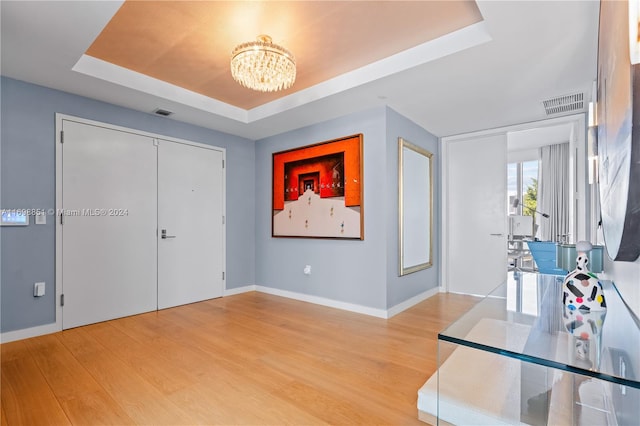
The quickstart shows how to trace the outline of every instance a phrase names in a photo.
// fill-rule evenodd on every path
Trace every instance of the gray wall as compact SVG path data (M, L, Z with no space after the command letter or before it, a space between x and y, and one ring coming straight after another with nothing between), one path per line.
M387 181L389 196L387 207L387 232L388 236L387 247L387 307L389 308L423 292L439 286L440 280L440 191L441 181L440 168L439 141L436 137L403 116L388 108L387 117ZM398 180L398 136L433 153L433 220L432 246L433 264L431 268L402 276L398 276L398 198L397 194Z
M322 297L379 309L386 309L386 214L389 197L386 179L386 164L385 109L381 107L256 141L256 278L258 284L278 289ZM364 169L364 241L354 240L339 240L271 238L271 211L272 153L288 149L356 134L363 133ZM308 264L313 268L310 276L303 275L303 267Z
M23 208L44 209L55 208L55 112L226 148L227 168L227 268L226 285L228 289L255 283L255 211L254 175L255 155L254 142L246 139L62 92L3 77L1 81L1 111L0 202L2 208ZM0 231L1 244L0 303L0 331L6 332L55 322L55 224L49 216L46 225L31 225L25 228L2 227ZM33 298L33 284L37 281L46 281L48 294L41 298Z
M439 281L438 256L434 257L434 267L402 278L397 276L398 219L397 170L397 137L402 136L436 154L437 163L438 145L437 138L391 109L380 107L261 140L256 142L256 194L257 198L256 223L256 274L257 284L279 289L332 299L378 309L387 309L431 288L438 286ZM272 154L279 151L333 139L363 132L364 148L364 207L365 241L271 238L271 198ZM440 244L437 217L434 223L435 233L434 252ZM303 267L308 264L312 266L312 275L303 275ZM439 170L437 165L433 175L438 176ZM434 183L434 187L439 186L439 177ZM440 194L436 191L436 201Z

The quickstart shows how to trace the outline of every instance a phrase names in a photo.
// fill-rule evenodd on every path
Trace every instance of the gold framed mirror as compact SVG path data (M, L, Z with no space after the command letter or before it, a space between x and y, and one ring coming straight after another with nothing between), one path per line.
M398 233L399 237L399 275L401 276L428 268L433 265L433 169L432 165L433 154L425 149L411 143L401 137L398 140L398 151L399 165L398 169L399 197L398 211L399 223Z

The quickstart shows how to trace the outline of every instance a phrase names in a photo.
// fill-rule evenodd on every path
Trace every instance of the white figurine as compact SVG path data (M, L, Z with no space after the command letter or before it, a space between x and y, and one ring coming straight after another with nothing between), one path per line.
M588 258L586 253L592 250L592 244L586 241L581 241L576 244L576 250L578 254L576 261L576 268L567 275L563 283L563 304L570 310L579 310L585 312L606 310L606 304L603 292L602 285L599 281L597 276L588 270Z

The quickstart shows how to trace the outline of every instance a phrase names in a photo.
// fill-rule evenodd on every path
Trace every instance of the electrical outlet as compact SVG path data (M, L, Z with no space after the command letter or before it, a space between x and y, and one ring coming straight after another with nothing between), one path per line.
M311 266L309 265L305 265L304 269L303 271L305 275L310 275L311 273Z
M36 282L34 285L34 297L40 297L45 295L45 282Z

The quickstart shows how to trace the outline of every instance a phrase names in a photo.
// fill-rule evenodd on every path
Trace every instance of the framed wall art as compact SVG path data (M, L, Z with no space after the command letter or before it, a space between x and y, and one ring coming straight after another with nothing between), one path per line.
M598 56L597 134L599 185L601 209L601 219L605 244L610 258L617 261L635 261L640 254L640 64L631 64L629 38L629 2L601 2Z
M312 238L364 239L363 184L363 134L355 135L280 152L273 153L272 212L272 237Z

